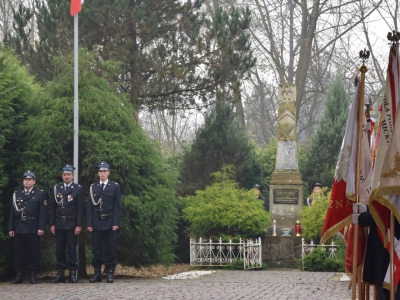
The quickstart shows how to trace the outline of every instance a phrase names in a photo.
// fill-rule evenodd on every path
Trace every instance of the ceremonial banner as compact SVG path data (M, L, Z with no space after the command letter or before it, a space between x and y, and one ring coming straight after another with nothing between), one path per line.
M369 196L371 183L371 157L370 153L367 129L367 123L365 117L363 119L362 130L360 166L360 173L357 177L355 173L356 169L357 149L357 113L359 101L359 87L357 87L352 102L348 118L345 132L335 172L331 195L322 232L321 243L325 243L328 239L338 232L343 230L345 226L350 225L351 221L352 209L352 205L355 201L355 185L356 177L360 182L359 198L360 202L366 204ZM360 248L363 246L360 243Z
M400 221L400 179L398 171L400 170L400 119L400 115L396 114L399 98L399 54L398 47L392 46L390 50L389 61L387 72L386 89L382 109L382 118L375 165L374 169L371 195L369 199L369 209L375 221L382 240L387 249L390 250L389 237L389 211L393 212L395 217ZM395 275L395 286L400 281L400 248L399 241L395 239L394 251Z

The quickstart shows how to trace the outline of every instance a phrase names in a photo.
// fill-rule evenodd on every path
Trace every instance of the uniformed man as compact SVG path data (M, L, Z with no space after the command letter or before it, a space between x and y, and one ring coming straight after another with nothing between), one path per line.
M69 282L73 283L77 283L77 270L78 266L77 261L77 250L78 236L81 231L82 222L84 207L83 189L80 185L73 183L74 173L75 167L67 164L61 168L63 182L54 186L54 191L52 205L52 213L50 223L51 226L50 231L56 235L56 249L57 271L57 276L50 282L55 283L65 283L65 269L69 269ZM69 262L67 263L65 252L67 248L68 252Z
M16 276L11 284L19 284L23 282L23 277L22 273L24 265L24 259L26 250L29 258L30 284L37 284L36 275L39 270L40 250L40 238L44 233L46 221L46 208L47 202L45 192L35 187L36 179L36 175L29 170L23 174L23 186L25 187L14 192L13 197L13 202L10 211L8 227L9 236L14 238L15 266Z
M92 184L90 187L90 198L88 206L87 221L88 231L92 233L92 243L94 275L89 281L91 283L102 282L101 271L101 266L103 263L102 257L103 241L106 246L106 259L105 263L107 275L107 282L112 284L114 271L116 264L116 247L117 231L120 225L121 209L121 193L119 184L108 179L110 172L110 165L102 161L97 167L100 181Z
M264 209L267 211L269 211L269 203L266 198L261 192L261 188L259 184L254 184L253 187L257 200L258 199L263 201Z

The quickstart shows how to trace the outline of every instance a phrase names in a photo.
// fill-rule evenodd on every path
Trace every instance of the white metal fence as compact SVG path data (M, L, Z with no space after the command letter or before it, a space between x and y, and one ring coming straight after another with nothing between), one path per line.
M257 238L254 242L252 239L245 241L240 239L238 243L234 243L231 239L227 242L223 242L221 237L217 242L214 242L212 238L208 239L199 238L197 242L195 239L190 239L190 264L197 266L225 266L237 260L244 260L244 269L253 269L262 267L262 249L261 238Z
M314 244L314 240L313 242L312 238L309 244L305 244L305 240L306 239L302 238L302 268L304 272L304 257L312 252L315 248L320 247L322 251L327 252L329 252L329 257L333 259L337 259L336 254L338 250L338 245L335 244L334 240L332 240L330 244L325 244L317 245L319 244Z

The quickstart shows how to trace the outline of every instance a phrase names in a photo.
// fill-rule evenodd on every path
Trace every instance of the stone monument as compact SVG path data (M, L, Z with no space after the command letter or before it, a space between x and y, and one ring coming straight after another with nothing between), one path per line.
M271 218L276 220L277 226L277 235L280 235L282 228L292 228L290 235L295 235L295 225L298 218L298 212L303 206L303 187L300 173L298 169L297 137L296 128L296 109L295 105L296 95L296 88L295 84L284 83L279 85L278 90L278 99L280 103L278 113L277 149L276 162L276 166L270 182L269 209L270 207Z
M278 99L280 103L278 113L277 153L276 158L276 166L271 178L270 185L269 205L272 220L276 220L276 235L273 235L273 228L267 228L267 234L264 241L263 248L263 261L270 267L298 268L297 260L301 257L302 250L301 237L296 235L295 228L298 217L298 211L303 207L303 190L301 176L298 169L297 138L296 129L296 109L295 105L296 95L296 88L294 84L279 84L278 91Z

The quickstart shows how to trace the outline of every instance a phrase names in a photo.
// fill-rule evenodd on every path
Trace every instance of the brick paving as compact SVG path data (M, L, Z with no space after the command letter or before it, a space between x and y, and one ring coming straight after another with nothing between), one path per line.
M52 284L41 279L37 285L31 285L27 277L23 284L15 285L6 282L0 283L0 299L38 299L42 300L49 299L59 300L72 299L105 299L109 300L118 299L149 299L153 300L164 299L170 300L189 299L193 300L224 299L236 300L265 299L279 300L310 299L322 300L351 299L351 292L348 288L349 282L338 281L341 273L302 272L298 270L275 269L263 271L236 271L218 270L214 273L200 278L179 280L151 279L124 279L117 276L113 284L104 283L104 275L102 283L91 284L81 278L79 284Z

